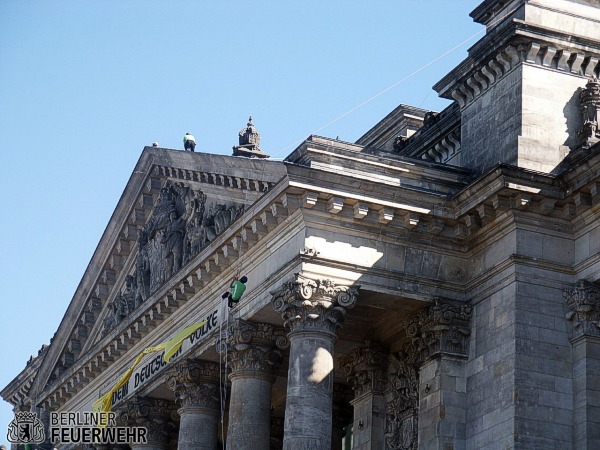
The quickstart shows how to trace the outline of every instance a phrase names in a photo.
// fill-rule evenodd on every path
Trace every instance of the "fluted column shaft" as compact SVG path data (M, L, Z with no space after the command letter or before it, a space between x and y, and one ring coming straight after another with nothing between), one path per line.
M281 289L273 293L273 305L276 311L281 312L285 327L289 327L290 352L285 417L283 450L331 450L334 343L337 339L336 331L343 324L347 308L353 307L357 297L356 288L341 287L328 280L310 280L299 275L295 280L284 284Z
M179 406L180 423L178 439L178 449L216 450L218 442L217 432L219 409L219 389L218 385L219 367L217 363L188 360L177 365L169 376L168 385L174 392Z
M286 346L287 339L283 330L275 330L271 325L248 322L238 319L234 324L228 337L228 345L231 388L229 411L229 423L227 437L227 450L245 450L268 449L270 445L270 425L271 389L274 379L272 373L274 366L280 363L281 355L276 346L282 348Z

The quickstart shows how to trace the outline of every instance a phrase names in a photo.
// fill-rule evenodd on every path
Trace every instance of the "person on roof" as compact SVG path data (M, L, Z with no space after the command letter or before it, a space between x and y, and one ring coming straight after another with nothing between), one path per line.
M228 299L228 304L229 308L231 308L238 303L241 297L247 288L245 284L248 280L247 276L243 276L238 280L234 278L230 286L232 292L227 292L222 295L222 299Z
M196 145L194 136L189 133L186 133L183 138L184 148L187 151L195 152L195 145Z

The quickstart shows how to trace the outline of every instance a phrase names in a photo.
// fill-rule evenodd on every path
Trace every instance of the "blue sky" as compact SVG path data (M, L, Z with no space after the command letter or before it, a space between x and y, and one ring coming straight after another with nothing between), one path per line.
M372 101L322 130L323 126L427 64L483 29L467 15L478 5L479 0L267 1L59 1L1 0L0 5L0 169L7 195L1 224L0 281L2 288L3 343L1 356L0 387L6 386L25 366L27 360L54 334L144 146L156 141L167 148L182 148L181 137L188 131L197 136L197 151L229 154L250 114L263 137L260 148L275 157L286 157L300 141L314 132L352 142L400 103L441 111L449 102L439 99L431 87L466 56L468 48L480 35ZM10 405L0 401L0 444L6 444L6 425L13 417Z

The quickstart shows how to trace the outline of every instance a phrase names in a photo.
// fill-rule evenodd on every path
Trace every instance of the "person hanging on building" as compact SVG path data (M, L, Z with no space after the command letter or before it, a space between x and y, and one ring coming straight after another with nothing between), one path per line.
M184 148L187 151L195 152L195 145L196 145L194 136L189 133L186 133L183 138Z
M248 280L247 276L242 276L239 280L234 278L230 286L232 292L227 292L222 295L222 299L228 299L228 307L231 308L236 304L237 304L245 291L247 287L246 288L245 284Z

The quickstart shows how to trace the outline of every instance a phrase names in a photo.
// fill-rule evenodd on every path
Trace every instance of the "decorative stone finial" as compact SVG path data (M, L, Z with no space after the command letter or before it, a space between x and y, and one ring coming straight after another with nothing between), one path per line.
M269 155L263 152L259 147L261 136L254 126L252 116L250 116L246 127L239 131L239 145L233 147L233 156L239 156L259 158L269 158Z
M588 82L580 94L580 109L582 116L582 126L578 134L580 143L584 147L589 147L600 140L600 130L599 126L600 114L600 80L595 77L591 77Z

